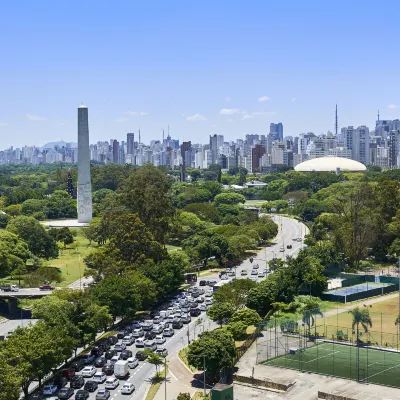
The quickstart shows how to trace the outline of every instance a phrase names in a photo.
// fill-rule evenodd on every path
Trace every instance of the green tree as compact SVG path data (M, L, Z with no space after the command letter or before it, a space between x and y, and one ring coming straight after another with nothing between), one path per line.
M217 204L234 204L245 203L245 198L243 195L236 193L221 193L217 195L216 195L213 201Z
M234 309L231 304L218 302L218 303L213 304L207 311L207 316L209 316L211 320L218 322L221 326L222 326L224 322L230 319L234 312Z
M352 329L356 328L356 342L360 344L360 337L362 336L362 332L360 332L360 328L362 328L364 332L364 333L368 332L368 328L373 326L372 325L372 321L369 313L369 309L357 307L352 310L348 311L348 312L352 317Z
M236 279L220 287L217 292L214 293L214 298L217 303L221 303L230 304L234 311L240 309L246 304L248 295L251 290L257 286L257 283L249 279Z
M176 400L190 400L191 398L190 393L179 393L179 394Z
M187 358L189 364L200 370L204 370L204 365L207 372L212 374L218 376L220 370L224 367L231 367L233 364L233 358L235 354L235 344L231 334L222 329L215 329L217 330L204 332L200 337L189 345Z
M254 288L250 290L247 297L247 301L246 306L257 311L259 315L264 316L272 309L272 304L278 300L279 290L278 284L276 279L272 279L269 275L268 277L259 283Z
M261 319L257 311L247 308L243 308L238 310L232 315L231 322L243 322L246 326L257 326L261 321Z
M30 251L35 255L46 259L58 257L58 248L55 240L48 234L44 228L35 218L26 216L19 216L10 220L7 226L7 230L17 235L27 243Z
M148 357L146 361L150 364L154 365L156 370L156 375L158 372L158 370L160 366L164 364L164 358L161 356L155 353L149 349L146 349L145 352Z
M131 212L137 214L145 226L150 230L157 240L164 242L170 220L173 215L173 210L170 193L170 189L171 183L165 171L146 163L144 167L137 169L129 175L121 191L120 200L122 205L126 207Z
M15 366L9 364L9 358L7 354L1 352L2 350L0 347L0 400L18 400L20 397L20 390L21 380L19 370L15 368Z
M247 326L245 322L241 321L237 321L233 322L232 321L224 327L232 336L234 340L239 340L243 339L246 335L247 330Z

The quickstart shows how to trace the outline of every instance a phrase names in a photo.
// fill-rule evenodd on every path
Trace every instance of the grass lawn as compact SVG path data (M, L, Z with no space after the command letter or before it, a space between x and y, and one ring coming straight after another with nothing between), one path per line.
M398 343L398 328L395 324L395 320L398 313L399 301L398 296L372 305L369 309L373 327L369 329L370 342L397 347ZM348 331L349 337L352 337L352 316L346 311L336 315L324 319L328 335L336 334L337 330ZM360 301L361 308L364 301ZM337 325L340 328L336 328Z
M254 207L258 207L268 202L265 200L246 200L244 204L240 204L241 207L247 207L251 206Z
M92 246L89 246L89 241L82 235L82 230L78 228L77 230L77 236L74 238L77 245L76 249L72 245L68 245L66 249L60 250L58 259L50 259L47 265L57 267L62 271L63 278L66 279L56 286L65 287L75 281L80 279L80 277L84 275L85 265L83 261L84 257L92 251L97 245L92 243Z
M181 360L190 370L190 371L195 372L196 370L197 369L188 364L187 355L188 351L188 347L185 347L179 351L178 355Z
M200 277L204 277L212 275L216 273L218 273L226 269L224 268L213 268L209 270L200 271Z
M168 253L170 253L181 250L183 249L181 247L172 245L166 244L166 246Z
M165 368L155 375L156 376L152 379L152 383L145 400L153 400L156 394L160 388L163 382L164 382L165 374L168 374L168 367L166 371L165 372Z
M248 326L246 330L246 334L248 335L254 333L254 332L256 329L256 327L254 326ZM246 341L244 340L240 341L235 341L235 346L236 348L240 348L243 344Z

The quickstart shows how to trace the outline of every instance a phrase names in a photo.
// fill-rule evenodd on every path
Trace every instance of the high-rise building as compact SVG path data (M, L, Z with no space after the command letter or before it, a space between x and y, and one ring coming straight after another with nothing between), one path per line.
M369 139L369 129L365 126L359 126L354 132L354 139L352 153L352 159L360 162L366 165L369 165L369 158L370 154L369 147L370 140Z
M191 141L187 141L189 142L182 142L181 146L180 147L181 152L182 162L185 167L190 167L191 165L191 154L192 148Z
M118 163L119 161L119 143L115 138L112 143L112 155L113 159L111 160L115 163Z
M272 123L270 125L270 135L273 141L283 141L283 125L281 122L277 123L278 124Z
M78 183L77 188L78 222L87 223L91 221L92 217L92 191L91 187L89 141L88 116L88 107L81 105L78 109Z
M130 155L134 154L134 133L127 133L127 154L131 154Z
M259 172L261 167L261 160L263 155L267 153L265 147L260 144L256 144L254 148L252 148L252 172Z

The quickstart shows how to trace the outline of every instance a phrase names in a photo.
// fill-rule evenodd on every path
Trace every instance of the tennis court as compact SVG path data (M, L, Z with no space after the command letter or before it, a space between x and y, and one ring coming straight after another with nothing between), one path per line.
M389 283L383 283L368 282L360 284L353 286L347 287L343 287L329 291L329 292L338 296L346 296L355 293L363 292L378 288L386 287L392 285Z
M305 347L301 349L291 348L287 354L268 360L262 364L267 365L298 370L305 372L309 372L328 375L371 383L396 387L400 387L400 353L397 352L365 347L358 347L354 345L348 345L335 342L322 342L310 347Z

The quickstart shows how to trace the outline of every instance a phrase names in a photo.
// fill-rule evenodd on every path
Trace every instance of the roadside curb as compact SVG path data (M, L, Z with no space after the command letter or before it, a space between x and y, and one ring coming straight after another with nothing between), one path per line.
M5 318L1 320L0 323L1 324L5 323L9 321L9 319Z

